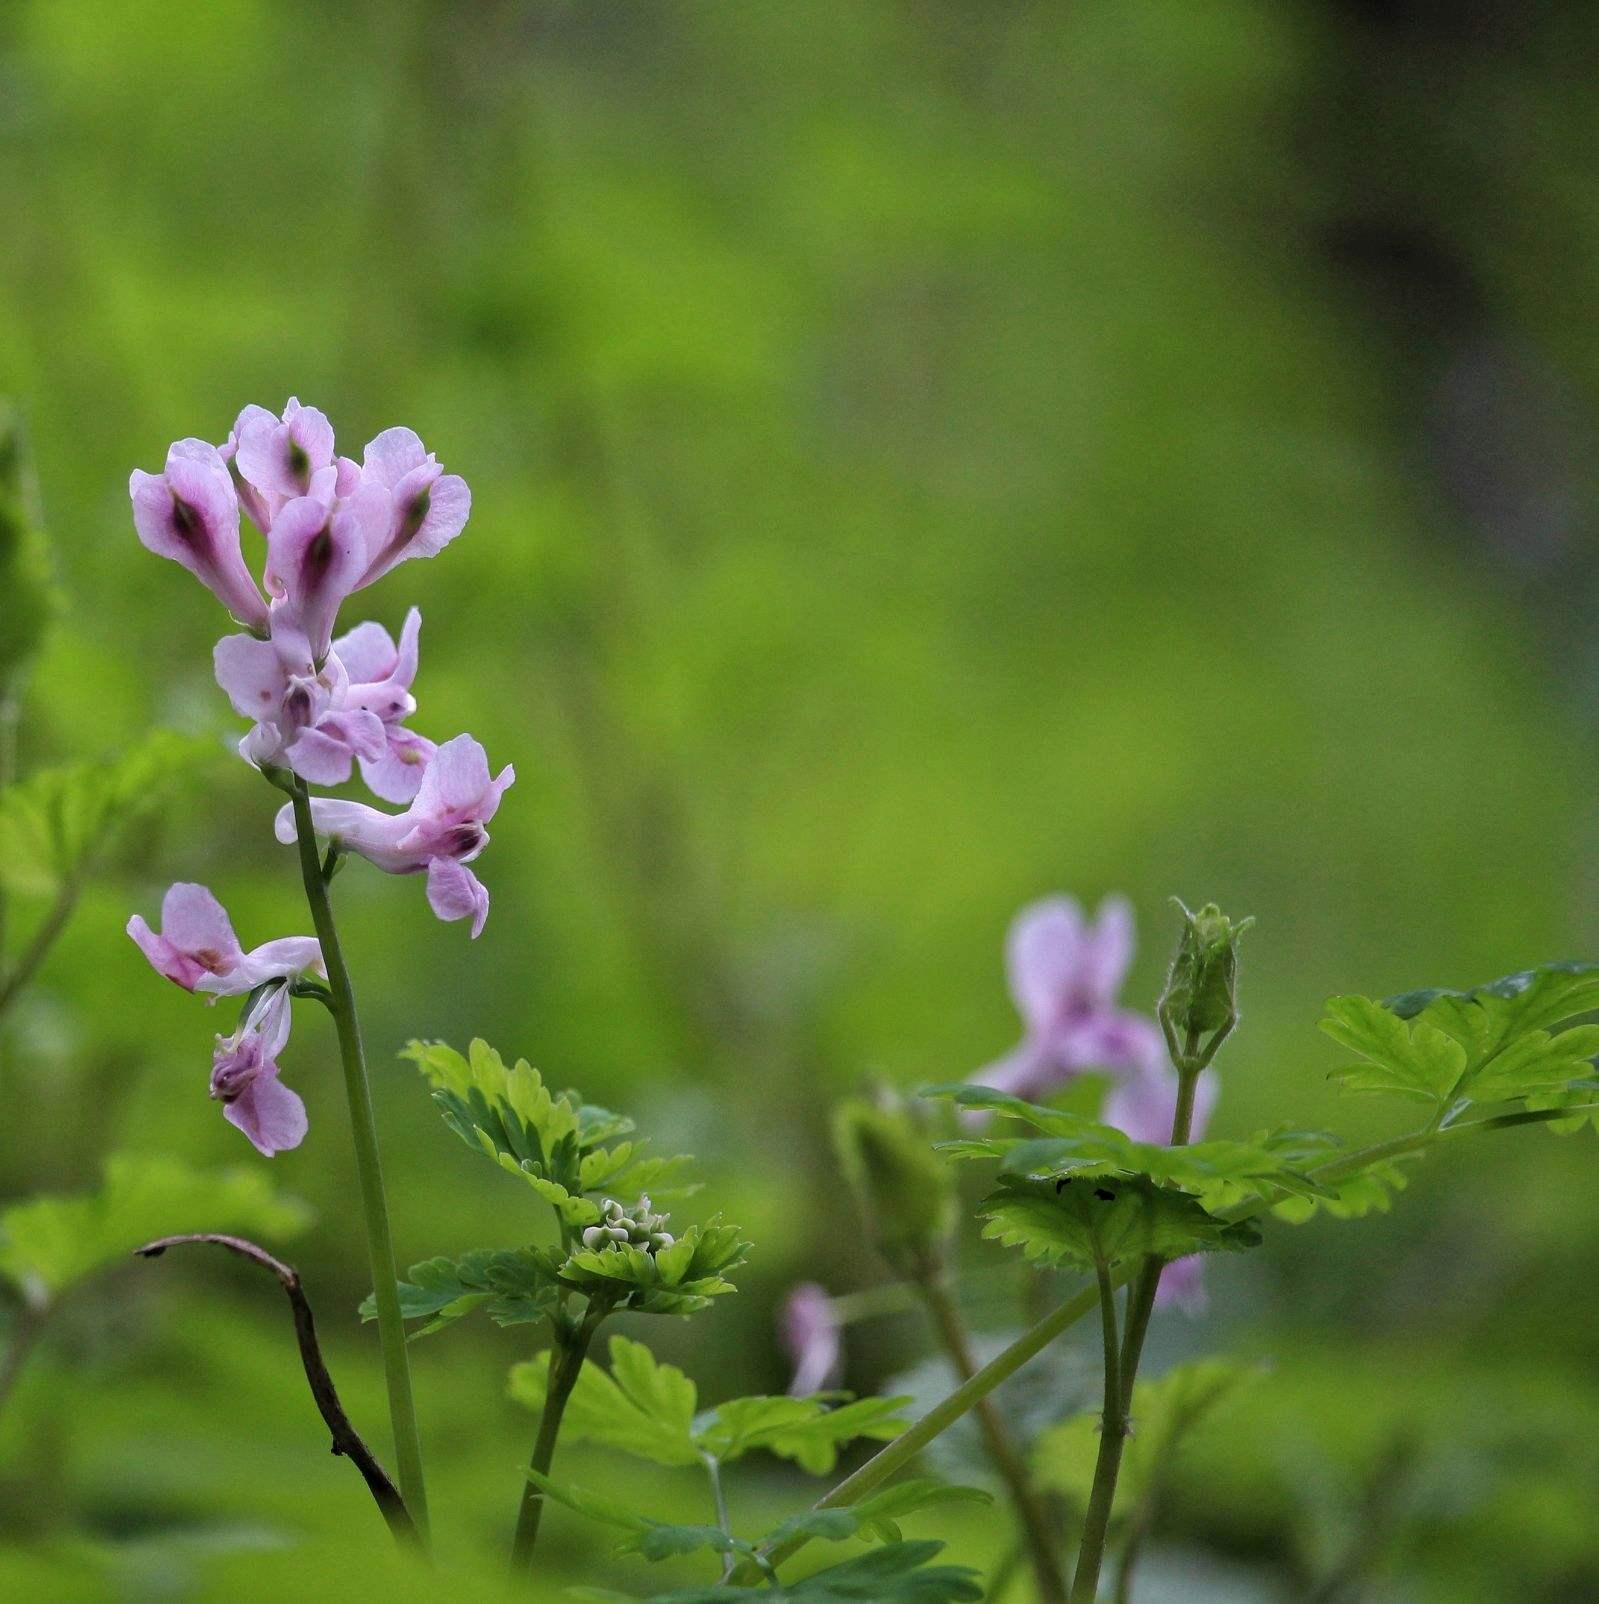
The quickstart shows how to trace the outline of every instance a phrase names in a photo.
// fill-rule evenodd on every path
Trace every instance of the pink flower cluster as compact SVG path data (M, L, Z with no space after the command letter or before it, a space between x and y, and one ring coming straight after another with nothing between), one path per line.
M291 398L281 416L248 405L221 446L189 438L171 445L162 473L133 472L130 483L134 523L142 544L188 569L215 594L245 631L224 636L213 651L216 680L251 727L238 746L242 757L280 783L324 787L347 783L356 769L374 796L403 810L394 814L354 801L313 798L310 809L317 832L389 873L425 875L430 905L441 920L469 920L473 938L482 931L489 907L488 892L468 866L489 841L486 827L515 773L509 766L492 778L482 745L467 734L437 745L406 726L414 713L421 613L411 607L396 639L381 624L368 620L336 635L342 603L409 558L434 556L461 532L470 512L470 493L407 428L388 428L365 445L360 462L335 454L334 431L324 414ZM226 915L203 888L178 886L168 894L163 924L179 918L179 937L153 936L140 918L128 928L159 970L190 990L250 993L253 1001L236 1037L219 1046L212 1093L264 1152L294 1146L304 1133L300 1100L277 1084L276 1056L288 1026L290 968L234 988L209 984L216 972L185 946L201 893L231 942ZM265 538L259 584L243 552L245 519ZM291 808L276 822L279 840L296 841Z

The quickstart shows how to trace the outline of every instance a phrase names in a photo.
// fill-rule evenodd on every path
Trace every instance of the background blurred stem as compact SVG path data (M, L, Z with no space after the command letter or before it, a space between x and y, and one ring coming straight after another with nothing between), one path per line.
M1027 1468L992 1397L984 1396L973 1406L989 1458L1006 1487L1019 1522L1037 1584L1038 1597L1047 1604L1061 1604L1066 1595L1048 1519L1031 1483ZM938 1267L929 1267L916 1281L934 1329L962 1385L970 1382L978 1370L961 1316Z
M352 984L342 954L327 885L317 853L308 791L297 779L290 788L303 882L327 973L349 1105L358 1179L365 1216L375 1303L386 1378L400 1490L424 1547L428 1539L428 1516L404 1325L399 1303L396 1266L381 1169L378 1139Z

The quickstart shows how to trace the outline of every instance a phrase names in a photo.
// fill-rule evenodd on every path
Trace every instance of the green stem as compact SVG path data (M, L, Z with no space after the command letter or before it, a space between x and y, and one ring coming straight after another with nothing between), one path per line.
M1096 1267L1097 1293L1101 1310L1104 1351L1104 1403L1099 1446L1071 1596L1072 1604L1094 1604L1127 1431L1115 1305L1115 1290L1108 1265L1102 1260Z
M869 1495L905 1468L928 1445L1096 1306L1098 1291L1090 1287L1072 1296L1026 1331L971 1378L817 1501L815 1509L845 1507ZM1424 1149L1439 1140L1474 1131L1486 1131L1599 1113L1599 1103L1546 1110L1523 1110L1451 1126L1440 1132L1419 1132L1368 1147L1311 1170L1310 1178L1329 1185L1358 1173L1374 1163ZM1268 1210L1291 1194L1275 1188L1273 1194L1238 1205L1218 1217L1230 1222L1251 1218ZM808 1538L796 1537L762 1550L762 1557L776 1567L805 1545ZM753 1585L764 1577L754 1565L740 1565L732 1580ZM1131 1272L1122 1266L1110 1273L1113 1285L1123 1285Z
M17 771L17 735L19 719L19 707L15 697L9 687L0 691L0 792L15 782ZM6 927L8 910L4 886L0 884L0 976L5 972Z
M51 908L22 954L0 981L0 1014L4 1013L31 981L68 923L76 907L80 889L79 882L75 876L62 885Z
M400 1492L425 1547L428 1537L428 1514L405 1331L398 1295L398 1278L382 1175L376 1125L353 989L342 952L327 887L317 853L309 797L303 783L295 782L291 794L303 882L329 983L329 1005L337 1030L354 1142L357 1174L364 1210L378 1327L385 1372Z
M731 1519L721 1475L720 1463L714 1455L702 1453L701 1458L705 1467L712 1495L718 1528L728 1539L732 1537ZM730 1576L735 1564L735 1557L731 1549L724 1554L721 1580L725 1582Z
M1005 1486L1019 1521L1037 1585L1037 1596L1045 1604L1064 1604L1066 1595L1049 1521L1033 1487L1025 1464L992 1398L985 1396L973 1406L987 1452ZM919 1278L918 1285L932 1323L961 1383L969 1383L978 1371L961 1315L936 1268Z
M577 1381L595 1331L608 1309L603 1303L591 1300L579 1322L574 1327L564 1319L555 1323L545 1401L529 1465L541 1475L548 1475L566 1404ZM511 1555L512 1579L530 1570L545 1501L543 1492L529 1479L523 1491Z

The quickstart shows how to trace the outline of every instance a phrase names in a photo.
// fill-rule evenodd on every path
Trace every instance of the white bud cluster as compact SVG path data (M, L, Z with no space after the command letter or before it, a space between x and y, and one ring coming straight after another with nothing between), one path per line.
M633 1208L628 1209L612 1198L603 1204L601 1221L582 1231L581 1241L586 1249L598 1249L630 1243L652 1253L673 1246L674 1236L664 1229L668 1216L651 1212L650 1199L646 1193Z

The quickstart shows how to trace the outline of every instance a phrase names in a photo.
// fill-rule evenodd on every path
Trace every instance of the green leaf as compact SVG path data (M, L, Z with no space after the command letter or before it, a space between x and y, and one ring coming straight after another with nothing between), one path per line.
M881 1252L894 1265L936 1249L954 1228L956 1209L955 1180L949 1169L932 1151L919 1124L904 1107L849 1098L834 1110L833 1138L840 1165L856 1196L857 1204Z
M1342 1219L1356 1218L1375 1213L1386 1213L1391 1209L1394 1195L1408 1184L1402 1164L1420 1161L1420 1152L1399 1158L1376 1159L1362 1171L1326 1188L1317 1196L1294 1196L1278 1202L1273 1209L1274 1215L1290 1224L1304 1223L1321 1211Z
M523 1059L510 1066L484 1040L474 1039L466 1056L444 1043L412 1041L400 1055L415 1063L427 1082L448 1126L467 1144L524 1181L555 1210L567 1227L580 1229L597 1221L601 1210L583 1194L602 1190L640 1193L656 1189L665 1197L694 1190L681 1176L690 1159L645 1157L642 1143L623 1140L610 1149L601 1144L632 1131L632 1121L603 1108L583 1104L575 1092L552 1093L537 1070Z
M776 1546L794 1538L840 1541L857 1535L892 1542L902 1541L896 1521L929 1508L957 1503L992 1504L992 1494L980 1488L953 1485L925 1477L904 1480L849 1507L811 1510L783 1521L761 1540L761 1547Z
M735 1289L723 1275L743 1262L749 1247L735 1227L727 1226L717 1216L703 1225L690 1225L670 1247L653 1252L630 1242L574 1251L563 1265L563 1276L574 1288L614 1300L617 1306L641 1312L688 1315L706 1307L711 1299Z
M1136 1382L1131 1413L1133 1430L1125 1443L1115 1513L1125 1520L1167 1470L1184 1437L1241 1386L1261 1375L1261 1368L1222 1359L1207 1359L1177 1366L1156 1380ZM1099 1415L1082 1413L1042 1433L1032 1454L1039 1485L1064 1496L1079 1511L1087 1506L1100 1438Z
M1437 1119L1456 1116L1466 1104L1537 1101L1535 1106L1558 1106L1559 1097L1576 1083L1593 1079L1592 1059L1599 1054L1599 1025L1573 1025L1575 1019L1599 1008L1599 965L1567 962L1520 972L1466 991L1434 990L1408 993L1382 1004L1358 996L1330 1000L1322 1029L1363 1056L1362 1064L1334 1073L1349 1089L1394 1093L1432 1104Z
M403 1318L426 1319L428 1323L413 1333L413 1339L435 1333L481 1306L495 1322L503 1326L535 1322L545 1317L558 1305L562 1290L545 1255L536 1249L474 1250L455 1260L441 1256L410 1267L408 1281L398 1284ZM363 1321L376 1319L375 1299L369 1295L359 1307Z
M110 849L119 834L125 834L163 806L173 786L195 774L218 755L211 742L158 731L122 755L106 761L41 770L0 792L0 885L19 896L56 897L92 867L94 859Z
M1384 1092L1437 1106L1447 1102L1467 1067L1467 1051L1456 1038L1420 1017L1406 1021L1371 999L1354 995L1329 999L1321 1028L1327 1036L1360 1055L1363 1062L1334 1071L1332 1077L1352 1091Z
M562 1423L563 1439L599 1443L665 1466L687 1466L702 1459L691 1432L698 1400L694 1383L674 1366L660 1364L643 1344L615 1335L609 1341L610 1373L591 1360L585 1361L566 1407ZM511 1398L536 1412L542 1411L546 1394L549 1355L513 1367L509 1387Z
M761 1588L755 1596L765 1604L969 1604L984 1597L976 1572L966 1567L931 1565L945 1545L935 1541L890 1543L795 1582ZM728 1589L714 1586L653 1595L642 1604L727 1604ZM575 1595L593 1600L614 1600L618 1595L588 1588Z
M1032 1104L992 1089L960 1084L929 1089L924 1096L946 1098L963 1106L983 1109L1023 1122L1044 1134L1036 1138L970 1137L939 1144L941 1150L960 1159L997 1159L1006 1171L1046 1176L1143 1175L1164 1186L1189 1192L1212 1212L1283 1190L1313 1198L1326 1190L1308 1171L1338 1151L1338 1139L1325 1133L1288 1130L1260 1133L1248 1140L1214 1140L1177 1147L1133 1141L1121 1131L1078 1114Z
M891 1440L909 1425L900 1413L909 1399L870 1397L832 1407L826 1398L753 1396L728 1400L700 1417L694 1424L694 1440L699 1450L725 1463L758 1448L794 1462L811 1474L827 1474L835 1467L840 1447L855 1439Z
M200 1172L169 1156L117 1155L106 1160L102 1185L95 1192L73 1196L44 1196L11 1205L0 1212L0 1273L32 1303L45 1303L97 1271L126 1258L137 1246L160 1237L198 1231L229 1231L272 1238L292 1237L307 1225L311 1213L300 1201L278 1195L260 1168Z
M1090 1270L1127 1259L1154 1256L1169 1260L1200 1252L1243 1249L1259 1244L1259 1232L1246 1222L1229 1223L1212 1216L1188 1193L1152 1182L1148 1177L1126 1175L1046 1178L1005 1175L978 1210L989 1221L983 1235L1022 1249L1027 1258Z

